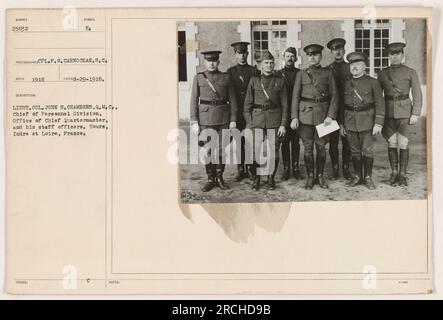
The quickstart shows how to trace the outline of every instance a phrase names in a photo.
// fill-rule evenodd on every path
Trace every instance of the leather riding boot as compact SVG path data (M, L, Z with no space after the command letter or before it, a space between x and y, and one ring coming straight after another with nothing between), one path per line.
M298 135L295 135L295 136L292 141L291 145L291 149L292 169L292 175L295 179L299 180L304 179L304 176L300 170L299 166L300 150L300 144Z
M292 175L295 179L300 180L304 179L305 178L301 171L300 172L299 161L296 161L292 163Z
M307 174L307 179L305 187L305 189L309 189L307 190L313 189L314 183L314 165L313 156L305 156L305 163Z
M215 187L215 179L214 172L212 168L213 164L206 164L205 166L206 172L208 176L208 180L202 188L203 193L204 192L207 192L211 190Z
M218 164L216 167L217 171L216 172L216 184L220 189L225 190L229 189L229 188L225 183L223 177L225 166L224 164Z
M350 146L349 148L349 143L346 137L341 137L342 145L343 146L342 151L342 161L343 177L347 180L349 180L353 178L353 176L350 171L351 155Z
M270 190L274 190L275 188L275 175L277 171L279 162L279 158L276 158L275 161L275 165L274 170L272 174L268 176L268 187Z
M398 177L399 185L402 186L408 186L408 180L406 176L408 163L409 157L409 149L400 149L400 171Z
M361 157L352 157L353 166L354 170L354 175L352 179L346 185L352 187L362 184L363 180L362 173L362 161Z
M398 153L397 148L388 148L388 156L392 172L391 173L389 181L391 185L392 186L396 186L398 181Z
M324 156L320 156L318 153L316 159L317 175L317 179L318 183L321 188L325 189L329 187L327 182L323 175L326 159L326 157Z
M289 137L285 137L281 147L283 166L284 168L282 176L282 180L288 180L290 177L290 141Z
M349 163L343 163L342 169L343 171L343 177L347 180L348 180L352 179L352 175L349 168L350 167Z
M339 178L339 166L338 162L333 162L332 165L332 177L331 175L330 180L338 180Z
M364 182L366 186L369 190L373 190L376 189L374 182L372 180L372 171L374 159L369 157L364 156L363 158L364 166Z
M244 178L245 178L245 173L244 166L242 164L238 164L237 169L237 174L235 178L235 181L239 182L240 181Z
M258 164L254 161L254 163L250 165L251 173L250 177L252 178L252 190L259 190L260 186L260 177L261 176L257 175L257 168Z
M254 190L259 190L260 186L260 176L258 175L257 174L254 178L252 186L253 191Z
M288 166L284 166L283 170L282 179L284 181L289 180L291 172L290 171L290 167Z

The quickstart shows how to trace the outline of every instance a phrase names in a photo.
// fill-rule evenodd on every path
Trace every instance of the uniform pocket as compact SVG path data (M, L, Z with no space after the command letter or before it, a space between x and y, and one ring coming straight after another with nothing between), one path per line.
M282 117L281 112L281 110L276 108L277 109L269 109L268 111L267 118L267 122L266 126L271 128L275 127L279 127L281 124Z
M345 110L344 113L344 118L345 122L347 121L351 121L354 115L355 114L351 111Z
M375 110L373 109L369 109L371 110L367 110L363 111L365 115L365 116L368 120L373 121L375 116Z
M304 74L301 78L301 83L304 85L311 84L312 82L310 78L308 78L310 77L306 75L305 77Z
M401 108L410 112L412 107L412 104L410 99L408 98L409 99L401 100L400 103Z
M310 104L302 101L300 104L299 120L303 123L307 124L311 124L313 116L313 109L314 107Z
M363 91L361 94L362 97L364 101L364 103L372 103L373 101L372 92L370 91Z
M199 105L199 111L202 112L207 112L209 110L209 106L207 105Z
M398 116L401 117L406 117L404 118L410 117L410 116L412 112L412 104L410 99L407 99L399 101L399 112Z

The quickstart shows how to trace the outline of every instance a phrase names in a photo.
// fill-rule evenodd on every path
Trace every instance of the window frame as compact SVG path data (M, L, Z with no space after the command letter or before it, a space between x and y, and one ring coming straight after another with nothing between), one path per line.
M372 77L377 77L377 72L385 67L389 66L389 61L387 53L383 48L383 40L389 43L393 33L392 26L393 28L392 20L388 19L376 19L372 20L354 20L354 42L355 50L362 50L369 49L369 65L367 71ZM377 39L380 39L380 46L375 47L375 31L377 31L380 30L381 34ZM362 30L362 37L357 38L357 31ZM380 57L375 57L375 50L380 50ZM380 66L375 66L375 60L380 58ZM369 40L369 45L367 48L364 44L364 40ZM385 38L383 35L383 31L388 30L388 34ZM368 39L364 34L366 30L370 33ZM357 46L357 41L362 40L362 46ZM383 59L388 59L386 65L383 65Z
M258 62L255 58L255 54L257 49L255 49L255 42L257 40L254 35L254 32L267 32L267 49L262 49L262 44L260 44L260 50L270 50L273 34L272 36L272 32L278 31L279 32L286 32L286 37L285 39L287 47L288 39L288 24L287 20L265 20L260 20L260 22L267 22L267 24L253 25L257 20L251 21L250 28L251 26L251 44L252 42L251 51L251 58L253 64L258 64ZM282 57L276 57L276 67L280 67L278 62L284 58ZM273 21L278 21L280 24L273 24L272 25ZM258 41L262 41L262 35L259 40ZM280 53L281 56L284 49Z

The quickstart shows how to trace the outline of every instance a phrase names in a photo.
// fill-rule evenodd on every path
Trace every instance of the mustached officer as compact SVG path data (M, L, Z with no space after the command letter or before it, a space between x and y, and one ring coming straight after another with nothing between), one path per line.
M231 44L234 50L237 63L236 65L229 68L227 72L230 76L232 84L234 88L238 104L238 110L237 127L240 131L244 130L246 126L246 122L243 115L243 107L248 84L252 76L259 75L259 70L246 62L249 54L248 49L249 42L236 42ZM241 162L238 166L236 181L240 181L244 178L249 176L249 171L250 165L245 165L245 138L242 136L240 145L241 151Z
M381 133L384 121L385 109L385 104L383 99L381 87L378 81L365 73L367 57L364 53L358 52L351 52L346 57L350 64L350 71L352 75L352 79L345 81L344 88L344 108L343 119L339 119L341 126L341 131L342 135L347 137L351 150L355 177L348 184L348 186L355 186L364 183L369 190L375 189L375 185L372 180L372 172L374 160L374 136Z
M209 191L216 185L222 190L229 188L224 184L223 175L225 165L222 160L224 151L223 148L222 131L228 129L233 129L236 127L237 113L237 103L234 88L231 84L229 74L218 71L220 51L201 51L206 69L204 72L200 72L194 77L193 81L190 106L191 108L191 129L196 134L206 129L212 129L216 131L218 135L218 151L219 159L218 164L210 162L205 165L208 181L202 188L203 193ZM211 158L210 147L207 157ZM206 142L211 141L209 136Z
M390 164L392 171L390 178L391 185L408 186L408 181L406 177L409 155L409 150L408 146L411 127L416 124L421 113L422 103L422 93L418 76L415 70L403 64L405 43L392 43L387 46L388 56L391 65L379 72L379 79L383 89L386 106L386 118L383 130L383 135L388 143L388 155ZM400 172L398 169L398 162L400 162ZM410 94L413 96L411 101Z
M288 105L286 87L285 82L273 72L275 64L273 55L268 51L262 52L261 63L261 75L251 78L248 87L244 105L244 116L247 123L247 128L252 130L253 137L254 163L252 166L252 171L254 175L253 190L258 190L260 187L260 175L257 171L258 163L256 156L261 149L263 141L257 138L258 130L263 134L263 138L268 137L269 145L272 151L268 153L268 160L274 164L274 170L268 173L268 188L272 190L275 189L275 174L277 170L279 162L279 154L280 144L283 139L286 132L286 127L288 119Z
M314 167L316 167L316 174L318 183L321 188L328 188L328 185L323 175L326 159L326 145L328 141L328 136L319 137L315 126L322 123L326 125L330 125L333 119L337 117L338 99L338 91L335 78L331 71L321 67L322 54L323 46L316 44L311 44L303 48L305 52L310 66L306 69L302 70L297 74L293 91L291 118L291 128L295 130L298 128L298 132L303 142L304 148L304 157L307 173L306 189L312 189L314 185ZM314 163L314 144L316 149L316 160Z
M282 180L288 180L291 174L291 165L292 167L292 174L296 179L300 179L304 178L301 174L299 169L300 139L296 130L292 130L288 124L284 140L281 147L282 151L283 173ZM301 70L293 66L297 60L297 50L293 47L289 47L284 51L283 56L285 63L284 68L275 73L282 78L286 83L288 99L288 106L290 106L292 102L292 95L296 74Z
M344 60L346 39L336 38L328 42L327 45L334 57L334 61L327 68L333 72L338 86L339 99L338 118L342 117L344 98L344 82L352 77L348 63ZM329 135L329 155L330 155L333 173L331 180L337 180L339 177L339 142L341 136L342 148L342 163L343 177L350 180L352 176L349 170L351 154L348 142L346 137L340 135L340 131L335 131Z

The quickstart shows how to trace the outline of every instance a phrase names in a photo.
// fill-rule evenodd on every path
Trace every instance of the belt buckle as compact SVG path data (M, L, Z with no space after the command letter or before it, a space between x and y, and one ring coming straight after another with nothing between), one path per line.
M216 106L217 104L217 102L214 98L212 101L211 99L211 104L212 106Z
M314 100L315 103L319 103L322 101L320 101L322 97L315 97Z
M401 100L399 98L401 97L398 95L394 95L393 98L393 100L398 101L396 100Z

